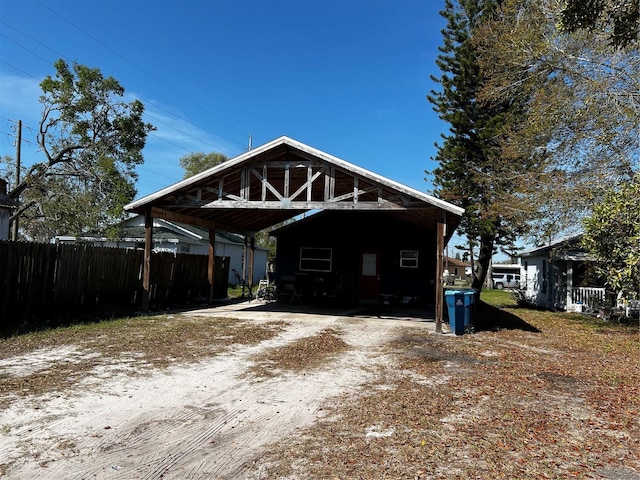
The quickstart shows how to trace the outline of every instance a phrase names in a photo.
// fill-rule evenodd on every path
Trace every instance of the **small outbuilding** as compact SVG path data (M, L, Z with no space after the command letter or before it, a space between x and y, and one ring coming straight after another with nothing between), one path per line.
M309 272L327 274L343 286L342 293L352 301L378 301L383 294L401 299L408 297L436 303L436 322L442 311L443 295L442 281L444 248L460 221L464 210L454 205L398 183L290 138L283 136L198 174L129 204L124 209L145 216L146 245L151 245L153 218L163 218L209 229L210 252L214 251L215 230L244 234L251 248L255 248L255 233L304 215L304 221L278 233L276 273L279 279ZM213 253L209 260L213 268Z
M377 303L390 304L435 304L436 276L437 251L434 231L428 234L420 225L397 217L393 212L368 210L361 211L323 210L271 232L277 239L275 277L281 292L291 301L314 303L335 303L348 305Z

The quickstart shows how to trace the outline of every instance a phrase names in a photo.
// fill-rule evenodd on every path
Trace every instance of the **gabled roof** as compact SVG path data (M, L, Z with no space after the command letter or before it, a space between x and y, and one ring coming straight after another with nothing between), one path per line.
M446 262L450 265L456 266L459 267L466 267L471 268L471 264L469 263L453 257L446 257Z
M590 256L580 244L583 234L578 234L554 241L547 245L531 249L520 253L519 256L523 258L538 256L546 256L556 258L560 260L580 260L582 261L591 260Z
M451 236L465 210L449 203L393 181L302 143L284 136L214 167L131 203L124 208L129 211L142 214L150 208L153 218L163 218L199 226L246 234L257 232L309 211L320 210L384 210L402 216L411 221L432 227L436 222L445 222L449 227L446 235Z

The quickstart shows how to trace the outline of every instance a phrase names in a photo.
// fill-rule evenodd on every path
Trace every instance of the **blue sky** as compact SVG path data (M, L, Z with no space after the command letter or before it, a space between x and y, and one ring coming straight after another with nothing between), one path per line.
M23 162L40 159L27 142L34 142L40 110L38 82L54 72L53 63L59 58L97 68L120 81L126 91L144 101L148 121L157 127L145 149L145 164L139 170L139 196L156 191L183 178L178 159L188 153L218 151L232 157L245 152L251 134L254 147L285 135L426 193L432 188L425 180L424 170L433 168L434 144L447 127L438 119L425 97L434 86L428 75L439 75L435 61L444 23L439 14L443 2L418 0L327 1L287 0L253 1L173 0L0 0L0 155L15 155L12 121L23 120Z
M425 180L425 170L434 168L435 143L449 126L440 121L425 96L436 86L429 77L440 74L435 63L444 22L439 13L445 1L427 0L260 0L56 0L0 0L0 155L15 155L13 127L15 120L23 120L22 164L42 160L35 148L35 135L40 114L39 83L46 75L54 75L53 63L59 58L100 69L104 75L116 78L128 92L144 102L148 121L157 127L146 142L144 165L139 168L138 198L181 180L183 172L179 165L179 158L191 152L221 152L232 158L247 150L250 135L254 147L285 135L428 194L433 186Z

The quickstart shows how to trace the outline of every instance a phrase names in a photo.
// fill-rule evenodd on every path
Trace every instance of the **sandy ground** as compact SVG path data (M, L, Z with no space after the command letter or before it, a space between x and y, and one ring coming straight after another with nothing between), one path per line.
M12 479L258 479L261 473L250 464L271 443L294 434L323 416L323 406L337 396L354 390L372 376L371 366L388 364L391 360L382 347L407 328L435 331L435 322L423 318L333 314L296 314L280 311L263 311L254 303L246 303L192 311L188 314L234 317L258 321L283 320L289 323L285 331L273 339L251 347L238 347L223 354L194 365L174 367L147 377L128 376L117 371L101 370L87 377L81 393L48 395L14 403L0 414L0 463L11 466L3 478ZM286 344L296 339L313 335L328 327L341 327L342 337L352 348L323 369L260 380L245 374L251 363L250 356L265 349ZM61 348L13 358L0 364L0 372L18 375L38 369L45 369L53 362L82 361L81 355L72 348Z

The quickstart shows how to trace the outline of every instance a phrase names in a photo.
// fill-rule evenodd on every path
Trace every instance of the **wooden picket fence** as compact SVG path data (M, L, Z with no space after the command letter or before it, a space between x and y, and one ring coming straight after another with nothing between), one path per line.
M28 326L55 323L61 318L80 313L111 312L140 309L142 302L142 287L144 252L140 250L100 247L82 245L0 241L0 331L11 331ZM207 274L208 260L206 256L162 252L151 254L151 283L149 303L151 309L162 309L208 300L210 287ZM227 297L229 257L216 257L216 270L214 280L214 298Z

